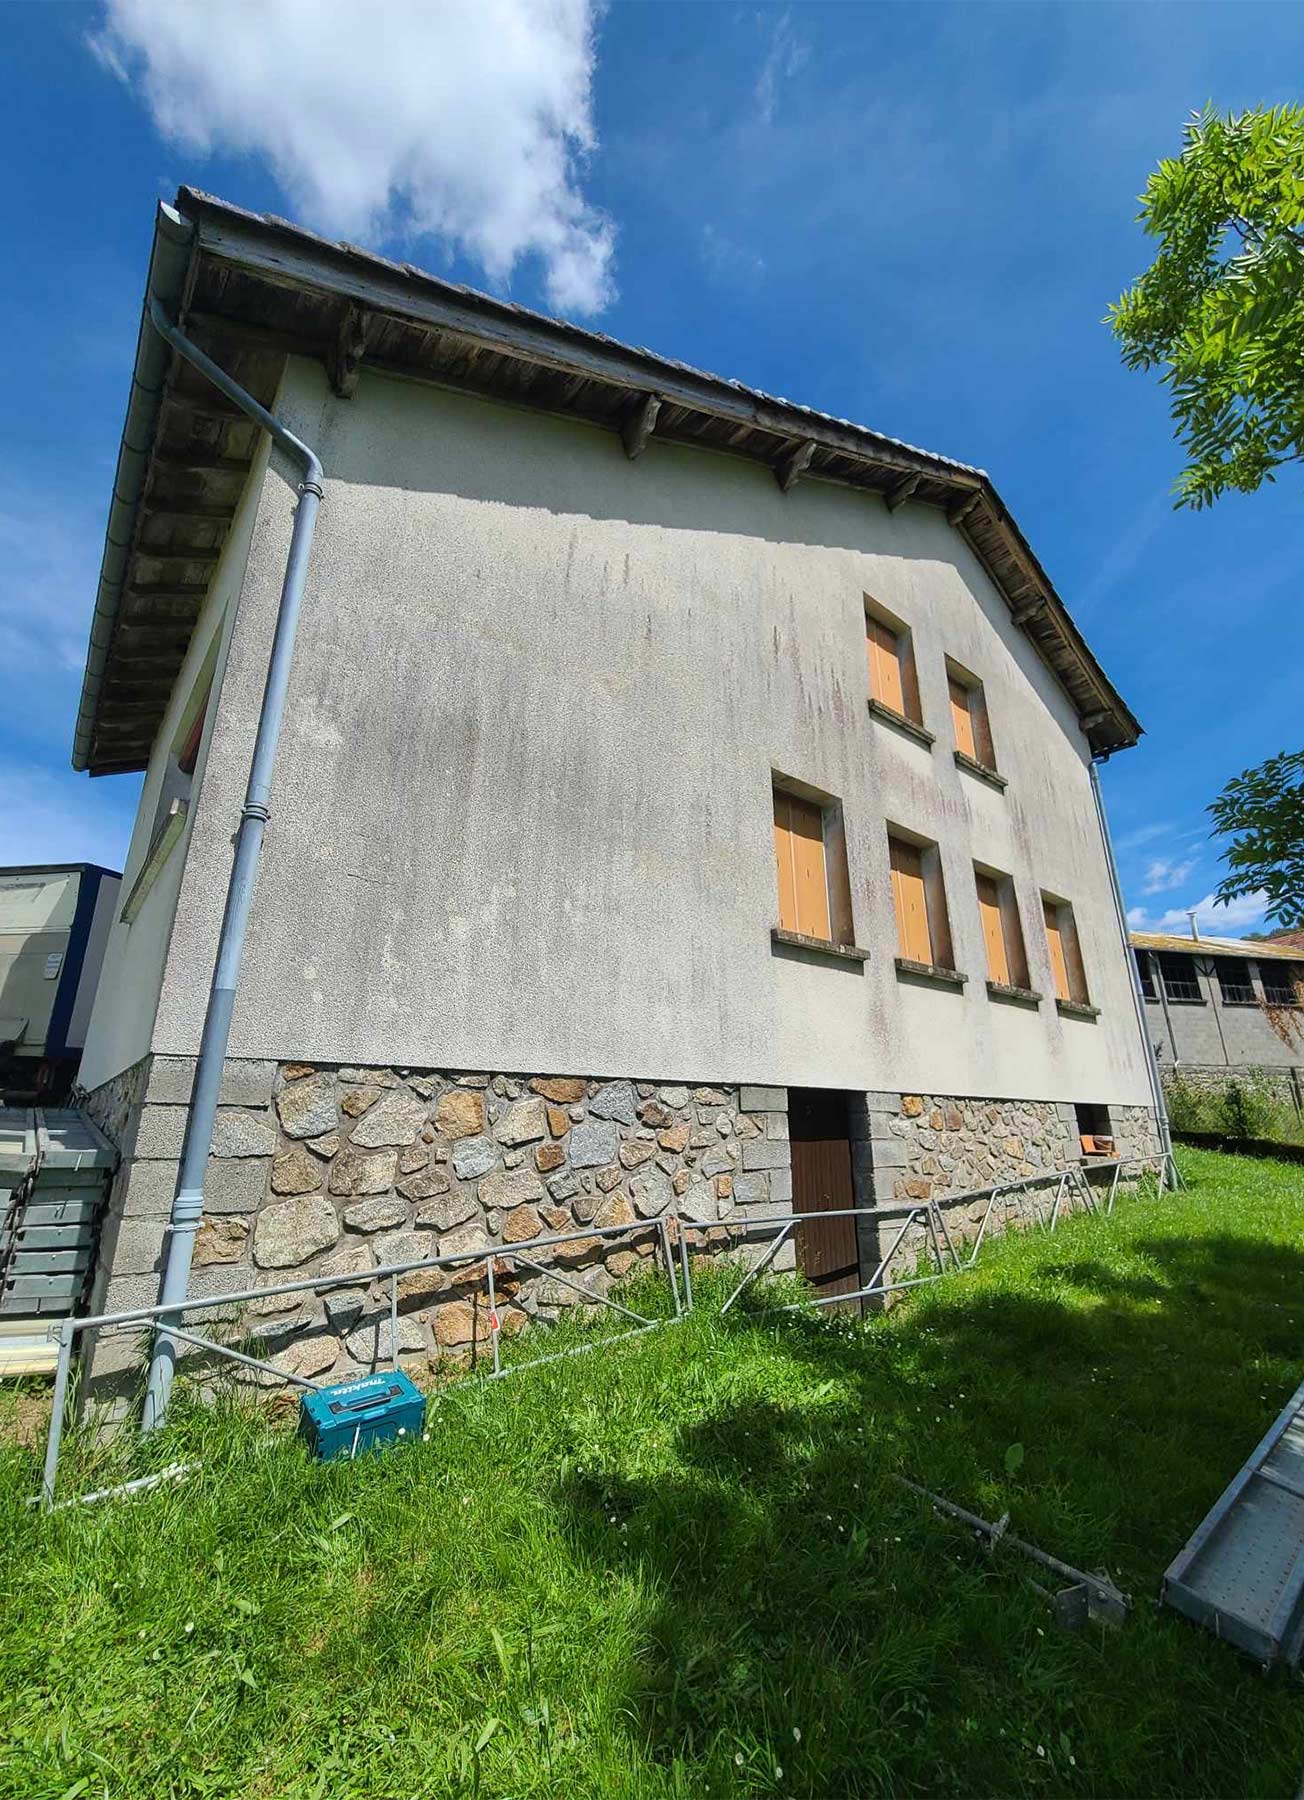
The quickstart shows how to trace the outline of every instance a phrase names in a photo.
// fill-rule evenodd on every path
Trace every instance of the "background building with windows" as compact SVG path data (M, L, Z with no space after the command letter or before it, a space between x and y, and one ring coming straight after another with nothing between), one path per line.
M1140 728L1087 645L983 472L185 191L158 220L150 293L322 456L324 484L199 1236L196 1281L230 1288L271 1269L369 1266L399 1250L682 1210L701 1219L951 1193L1076 1161L1089 1132L1142 1152L1157 1144L1147 1057L1093 790L1092 760L1134 743ZM153 1299L295 496L267 441L183 359L158 354L147 325L116 544L134 548L105 569L78 737L80 767L148 771L124 884L134 911L115 925L82 1073L91 1109L123 1149L98 1297L109 1305ZM450 1331L428 1290L410 1307L413 1354ZM597 1245L586 1281L616 1278Z
M1160 1063L1192 1080L1218 1084L1230 1075L1256 1073L1300 1111L1304 1106L1300 1072L1304 1069L1304 949L1288 937L1257 941L1132 932L1131 939L1152 1042Z

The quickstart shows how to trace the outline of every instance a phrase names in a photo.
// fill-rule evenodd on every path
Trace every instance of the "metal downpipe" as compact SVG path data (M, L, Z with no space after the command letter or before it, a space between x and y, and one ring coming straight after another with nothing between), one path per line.
M268 819L272 771L282 723L300 609L318 509L322 496L322 466L314 451L249 394L178 329L151 295L148 315L159 334L270 435L301 469L296 509L244 803L241 813L172 1209L167 1253L158 1304L176 1304L179 1313L187 1296L195 1237L203 1212L203 1184L214 1128L238 978L265 825ZM164 1421L174 1375L176 1345L159 1324L150 1365L142 1423L147 1432Z
M1098 774L1097 762L1108 759L1093 757L1089 765L1091 785L1109 873L1117 921L1132 993L1134 1007L1146 1059L1161 1150L1171 1160L1172 1143L1163 1088L1153 1044L1150 1038L1138 968L1128 935L1125 906Z

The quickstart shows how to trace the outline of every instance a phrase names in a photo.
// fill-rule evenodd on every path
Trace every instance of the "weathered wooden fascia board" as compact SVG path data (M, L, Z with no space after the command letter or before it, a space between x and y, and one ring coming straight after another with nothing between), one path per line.
M738 423L747 423L787 439L804 438L904 474L919 471L962 490L974 491L982 486L979 476L936 461L923 452L911 454L870 434L840 428L817 417L753 400L724 383L717 384L621 346L595 347L562 341L526 318L499 321L452 296L413 292L412 278L375 269L365 275L344 263L282 243L271 246L223 221L201 216L197 225L203 254L260 272L271 279L393 313L507 356L526 357L559 372L647 393Z

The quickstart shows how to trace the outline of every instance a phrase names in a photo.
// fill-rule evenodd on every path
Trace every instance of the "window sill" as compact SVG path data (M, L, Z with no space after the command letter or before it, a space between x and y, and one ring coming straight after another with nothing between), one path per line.
M986 984L989 997L999 1001L1035 1007L1040 1005L1043 995L1038 991L989 979Z
M1169 995L1166 1002L1171 1006L1187 1006L1196 1007L1203 1006L1207 1003L1203 998L1177 997Z
M771 927L771 944L800 949L849 963L862 964L869 960L870 953L866 950L853 945L838 944L831 941L778 927Z
M968 978L964 973L938 965L920 962L898 956L895 960L895 967L899 978L913 979L958 990L966 984Z
M922 725L871 696L867 704L871 716L890 725L931 751L935 741L935 735Z
M1259 1004L1256 999L1228 999L1224 997L1220 1001L1221 1006L1225 1008L1257 1008Z
M966 752L956 749L953 753L955 763L957 767L971 774L998 791L1004 791L1008 786L1008 780L994 769L969 756Z
M1064 1017L1093 1021L1099 1017L1101 1009L1089 1003L1057 998L1056 1005L1058 1013Z

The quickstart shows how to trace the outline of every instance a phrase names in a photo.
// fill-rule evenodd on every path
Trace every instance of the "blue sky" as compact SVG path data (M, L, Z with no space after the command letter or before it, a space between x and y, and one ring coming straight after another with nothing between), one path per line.
M188 180L248 206L298 216L532 305L586 307L605 331L987 468L1148 736L1104 771L1128 902L1152 923L1206 901L1218 877L1202 809L1231 774L1299 741L1301 476L1197 515L1172 511L1169 490L1180 464L1160 386L1123 369L1101 315L1149 256L1134 216L1144 178L1205 100L1229 109L1296 98L1289 72L1304 67L1304 8L1285 5L854 5L612 4L585 38L586 0L560 0L545 28L527 0L322 11L299 0L221 7L115 0L111 20L100 6L11 5L0 14L8 77L0 169L11 273L0 294L9 369L0 436L0 649L14 689L0 716L0 862L123 858L139 779L73 776L68 752L156 200ZM292 141L270 136L259 94L285 91L288 67ZM288 50L302 18L332 21L307 70ZM1200 915L1205 928L1235 934L1258 921L1244 908ZM417 168L388 209L386 180Z

